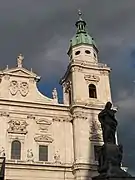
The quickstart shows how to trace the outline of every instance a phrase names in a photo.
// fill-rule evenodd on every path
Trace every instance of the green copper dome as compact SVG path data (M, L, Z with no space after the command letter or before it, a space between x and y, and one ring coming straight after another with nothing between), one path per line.
M82 14L79 10L79 20L76 22L75 26L76 24L77 30L75 35L70 41L70 48L74 47L74 46L82 44L93 45L96 49L97 50L98 50L96 44L94 40L88 33L86 29L86 23L83 19L82 21L81 14Z

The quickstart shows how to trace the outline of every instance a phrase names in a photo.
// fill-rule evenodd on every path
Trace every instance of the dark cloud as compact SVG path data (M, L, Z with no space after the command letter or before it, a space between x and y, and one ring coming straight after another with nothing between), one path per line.
M16 57L21 51L25 57L24 65L29 68L32 67L38 74L42 76L42 80L40 84L40 89L49 95L48 90L57 85L56 83L63 74L68 63L68 58L66 54L68 47L70 38L74 35L75 31L74 25L77 18L77 9L81 8L84 14L83 18L87 21L89 32L95 38L100 51L100 61L109 64L113 70L111 76L112 91L114 102L121 108L117 118L120 119L120 139L123 141L125 150L125 164L134 172L134 164L133 160L135 156L134 151L135 147L130 142L135 140L134 137L134 117L135 95L134 88L135 84L133 83L135 75L134 71L135 67L134 61L135 55L135 24L134 20L135 14L135 0L119 0L115 1L109 0L73 0L75 1L70 0L66 1L60 0L52 1L46 0L30 0L26 1L18 0L13 0L10 2L7 0L0 0L0 65L2 69L8 64L11 66L15 66L16 61ZM130 130L127 134L127 126Z

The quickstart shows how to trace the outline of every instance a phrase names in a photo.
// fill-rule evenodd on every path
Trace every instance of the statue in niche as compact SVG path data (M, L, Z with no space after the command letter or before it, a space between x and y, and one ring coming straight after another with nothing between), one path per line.
M27 160L30 161L34 161L34 158L33 160L34 156L32 150L33 149L28 149L27 152Z
M0 157L5 157L5 150L3 146L0 151Z
M112 104L111 102L107 102L104 109L99 113L98 118L101 124L103 139L104 143L109 143L116 144L116 140L115 136L117 124L118 124L116 119L115 116L115 112L116 114L117 110L112 109Z

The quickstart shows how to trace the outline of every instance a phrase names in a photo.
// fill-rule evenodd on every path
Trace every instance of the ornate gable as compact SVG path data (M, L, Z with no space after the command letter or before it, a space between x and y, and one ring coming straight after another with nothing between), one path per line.
M31 78L29 77L33 78L31 77L35 78L38 77L36 74L31 71L26 70L28 69L23 68L15 67L17 68L7 69L3 71L3 75L10 75L20 77L26 77Z
M12 100L39 103L48 103L52 104L56 103L55 100L55 98L52 99L45 96L38 91L37 83L40 79L40 77L35 74L35 73L24 68L23 67L23 63L24 57L20 54L17 58L17 66L14 68L9 69L7 65L7 67L5 70L1 71L0 72L0 86L1 98Z

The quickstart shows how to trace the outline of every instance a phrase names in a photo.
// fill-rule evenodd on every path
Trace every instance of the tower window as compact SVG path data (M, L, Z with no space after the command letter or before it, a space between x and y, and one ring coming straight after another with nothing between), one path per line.
M21 159L21 145L20 141L16 140L12 142L11 147L11 159Z
M97 98L96 86L94 84L90 84L89 87L89 97L92 98Z
M48 161L48 146L43 145L39 145L39 161Z
M75 54L75 55L79 55L80 53L80 51L76 51Z
M88 54L92 53L88 50L85 50L86 55L87 54Z
M94 56L96 59L96 54L94 52Z
M98 161L99 157L99 153L100 153L101 146L94 145L94 151L95 161Z

